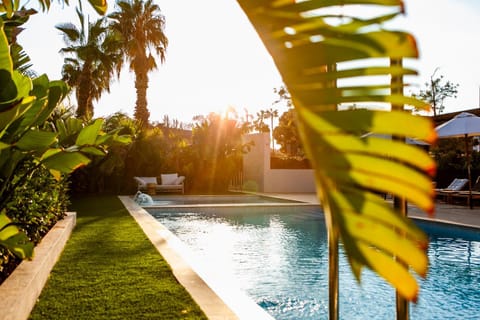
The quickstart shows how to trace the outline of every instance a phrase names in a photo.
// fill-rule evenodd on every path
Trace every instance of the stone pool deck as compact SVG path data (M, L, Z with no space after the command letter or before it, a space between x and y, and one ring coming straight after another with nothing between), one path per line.
M480 228L480 207L475 207L472 209L465 205L460 205L448 204L442 201L437 200L435 214L431 217L417 209L416 207L409 205L408 209L409 211L408 215L411 217L431 220L469 226L473 227ZM281 193L261 193L261 195L286 199L310 203L313 204L319 204L316 194L310 193L287 194Z

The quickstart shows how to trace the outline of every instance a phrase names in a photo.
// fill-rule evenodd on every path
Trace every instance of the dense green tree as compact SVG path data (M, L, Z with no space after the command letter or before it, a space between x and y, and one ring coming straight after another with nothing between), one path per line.
M273 134L274 139L281 145L280 151L284 153L289 156L303 156L304 154L302 147L301 140L299 135L297 126L296 121L295 109L291 108L280 116L278 126L274 129Z
M223 192L227 191L229 183L232 178L241 168L241 164L242 154L248 150L250 144L242 142L243 127L237 120L224 117L215 113L211 113L207 116L196 117L197 123L193 126L192 137L191 154L190 158L191 164L191 171L189 174L191 178L192 188L196 191L200 191L209 193L214 192Z
M443 75L435 76L436 71L437 73L438 67L431 76L429 81L425 82L425 88L421 90L418 94L414 94L413 96L422 100L430 104L433 110L433 115L435 116L438 114L442 113L445 108L444 104L444 100L447 98L452 97L456 98L458 91L458 84L455 84L449 81L443 82L444 77Z
M256 113L256 119L254 119L253 125L254 129L258 132L269 132L269 127L263 122L265 121L267 117L265 112L264 110L260 110L260 111Z
M119 73L120 69L118 67L121 60L121 55L119 50L120 42L117 36L109 31L105 18L99 19L91 24L80 8L76 9L79 20L79 27L70 22L57 25L56 28L62 32L66 46L60 50L65 56L64 65L62 71L63 79L70 86L75 89L78 106L77 109L77 117L88 119L92 119L94 112L93 101L98 100L104 91L109 92L111 81L115 72Z
M157 68L156 56L160 58L160 62L164 63L166 51L168 44L168 39L164 31L165 23L165 17L161 14L160 7L151 0L119 0L116 2L118 9L108 17L113 20L110 27L122 36L123 46L123 55L129 63L131 69L135 74L135 85L137 97L134 115L135 119L139 121L142 126L148 125L149 115L147 103L148 73Z

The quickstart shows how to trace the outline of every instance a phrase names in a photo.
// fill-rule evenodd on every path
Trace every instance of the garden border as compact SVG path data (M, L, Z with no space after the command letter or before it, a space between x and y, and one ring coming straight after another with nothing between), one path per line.
M48 278L53 267L57 261L64 248L66 243L69 238L76 223L76 212L67 212L65 217L57 222L34 249L34 258L30 261L25 260L20 263L14 271L0 286L0 316L0 320L20 320L28 318Z

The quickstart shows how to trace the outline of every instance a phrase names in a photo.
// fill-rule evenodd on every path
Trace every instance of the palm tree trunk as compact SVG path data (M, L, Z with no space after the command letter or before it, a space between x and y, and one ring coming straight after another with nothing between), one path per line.
M401 296L397 290L395 295L396 299L396 320L409 320L409 304L408 300ZM393 200L393 205L397 212L402 215L406 217L408 213L408 207L406 199L403 197L399 197L395 196ZM403 94L403 90L404 82L402 76L392 76L391 83L391 88L392 94ZM390 66L397 66L402 67L403 63L402 59L390 59ZM404 105L400 104L392 104L392 110L404 111ZM405 143L405 138L393 136L392 139L402 141Z
M86 65L80 76L79 83L77 90L77 102L78 104L76 113L78 118L84 118L88 120L93 117L93 110L91 100L91 73L90 66Z
M148 77L147 73L143 70L138 70L134 73L136 74L135 85L137 97L134 116L137 121L144 127L148 125L149 119L150 114L147 108L147 99L146 97L148 85Z

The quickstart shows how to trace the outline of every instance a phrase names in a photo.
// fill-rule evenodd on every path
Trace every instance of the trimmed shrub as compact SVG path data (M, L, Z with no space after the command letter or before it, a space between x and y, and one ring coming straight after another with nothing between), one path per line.
M11 201L7 203L7 209L8 215L19 228L28 236L29 240L36 244L40 241L45 234L54 226L56 222L64 217L69 202L67 193L68 189L68 182L64 179L56 181L47 169L40 167L33 169L35 165L32 161L24 162L17 171L14 180L15 185L14 194ZM4 248L0 246L0 284L8 276L21 261ZM28 179L21 178L27 172L29 172Z

